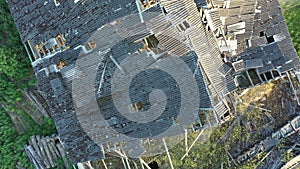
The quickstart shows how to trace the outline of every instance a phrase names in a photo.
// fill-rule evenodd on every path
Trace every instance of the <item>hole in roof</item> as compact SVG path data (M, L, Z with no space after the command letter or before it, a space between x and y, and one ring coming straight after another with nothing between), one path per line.
M149 163L148 166L152 169L159 169L158 163L155 161L153 161Z
M267 36L267 40L268 44L275 42L274 37L272 36L268 37Z
M261 31L260 33L260 37L266 36L265 35L264 31Z

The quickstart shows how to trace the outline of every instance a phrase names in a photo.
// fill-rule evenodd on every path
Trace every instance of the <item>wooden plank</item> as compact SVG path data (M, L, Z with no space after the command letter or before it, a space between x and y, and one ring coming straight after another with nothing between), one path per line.
M46 168L50 168L50 165L49 160L46 154L42 144L41 139L39 135L36 136L37 143L41 153L41 158L43 161L46 167Z
M28 157L32 160L33 163L41 169L46 169L46 168L43 163L42 159L38 156L31 145L30 145L25 148L25 152L26 150L27 152Z
M59 151L56 146L55 141L56 140L52 140L47 144L51 144L50 145L57 156L60 157L60 155Z
M41 157L41 153L39 148L37 144L36 137L35 136L31 136L30 139L29 143L32 145L35 151L38 155L40 157Z
M68 161L66 157L66 155L63 149L61 144L60 143L56 143L56 147L57 147L60 153L60 155L62 158L64 162L65 167L68 168Z
M49 164L52 166L50 167L55 167L56 166L54 162L49 149L45 140L46 139L41 139L41 143L44 150L48 159L49 159Z
M53 140L48 138L46 140L46 144L48 148L52 159L55 166L57 165L58 155L57 157L56 153L51 144L51 140Z

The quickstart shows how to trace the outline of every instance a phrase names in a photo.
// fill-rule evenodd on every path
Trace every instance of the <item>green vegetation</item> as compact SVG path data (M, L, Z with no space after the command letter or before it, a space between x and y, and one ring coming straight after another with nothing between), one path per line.
M169 151L173 162L174 168L185 169L185 168L198 169L205 169L224 168L228 168L253 169L264 165L264 160L263 160L267 153L266 152L258 154L256 157L247 162L240 164L231 158L232 155L236 159L239 154L248 150L265 138L269 136L281 126L287 123L290 117L282 117L279 112L283 112L283 109L275 105L277 98L289 98L285 95L289 92L284 89L286 88L281 82L274 82L272 83L264 84L251 89L241 97L241 103L236 106L236 113L238 117L227 122L216 128L213 131L210 137L203 137L208 139L203 142L197 142L191 150L188 156L181 160L180 160L185 153L185 143L182 141ZM146 162L156 161L163 168L169 168L169 162L165 153L156 157L145 159ZM188 137L188 145L191 145L198 133L190 133ZM291 153L285 153L283 157L283 161L288 161L293 157ZM258 107L262 105L265 109ZM276 124L273 123L275 119Z
M282 161L286 163L293 159L294 157L293 153L288 151L285 151L283 155L283 157Z
M225 131L219 131L225 128L217 128L217 132L214 132L215 136L210 137L212 138L206 141L202 142L197 142L186 157L182 160L179 160L185 155L185 148L184 141L181 141L180 143L170 150L170 155L173 162L174 168L183 169L189 168L190 169L195 169L211 167L212 168L221 168L222 162L225 165L227 165L228 156L227 156L225 151L226 149L223 144L217 144L215 139L219 137L215 135L223 133ZM170 167L167 155L165 153L154 158L144 159L148 162L153 160L157 162L161 168L170 168ZM188 137L188 141L189 145L195 140L199 132L194 133L190 133Z
M300 19L300 2L298 1L286 1L282 2L283 11L286 22L291 36L295 47L298 53L298 56L300 56L300 25L299 27Z
M27 89L35 84L35 80L28 57L19 37L17 30L8 8L5 0L0 0L0 130L0 168L7 169L16 168L16 166L28 168L34 168L29 162L24 150L23 147L28 141L29 137L32 135L49 135L56 132L53 120L49 119L44 119L44 122L42 126L39 125L21 108L27 104L31 104L26 102L20 92ZM20 135L12 122L10 116L16 116L21 117L26 124L20 124L26 126L25 131Z
M230 157L232 156L238 148L239 150L243 144L250 142L254 144L253 138L256 136L248 134L249 132L244 126L240 127L235 124L235 120L233 120L232 123L228 122L220 127L215 128L210 138L203 142L197 142L186 157L182 160L180 160L185 153L185 148L184 141L181 142L169 151L173 162L174 168L183 169L187 168L192 169L201 169L228 168L238 168L245 169L247 168L252 169L257 167L259 165L257 163L253 162L246 163L241 166L234 160ZM144 159L148 162L153 161L159 162L158 163L161 168L168 168L170 167L168 159L166 154L163 154L153 158ZM199 133L190 133L188 139L188 143L190 146ZM255 114L258 112L254 112L250 114ZM227 135L228 130L230 134Z

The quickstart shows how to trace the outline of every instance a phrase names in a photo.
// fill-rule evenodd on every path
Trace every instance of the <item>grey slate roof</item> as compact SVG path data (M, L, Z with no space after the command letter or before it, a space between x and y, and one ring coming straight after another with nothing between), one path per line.
M40 90L44 92L48 104L50 108L63 146L72 163L105 158L102 146L94 142L88 135L79 121L78 113L74 107L88 110L91 104L86 95L96 95L98 106L102 113L104 120L98 123L100 128L92 128L90 132L102 131L102 140L106 141L106 134L112 143L122 141L116 136L119 132L135 138L142 138L146 136L153 136L167 129L176 122L175 118L182 103L179 85L192 86L192 82L185 79L184 66L174 61L175 66L170 68L166 61L171 57L175 56L181 60L193 74L196 82L196 92L181 95L188 95L184 101L190 103L187 108L197 104L197 111L188 112L192 116L202 110L213 109L219 123L228 110L224 96L236 90L235 77L235 71L230 63L224 63L214 30L223 28L227 37L236 32L237 47L236 54L229 56L232 62L244 62L236 65L239 71L255 68L260 74L277 69L282 72L299 68L298 56L294 49L277 1L257 0L259 6L253 1L231 1L229 8L223 8L224 1L213 1L217 9L205 9L209 24L202 22L197 8L207 5L206 0L195 0L195 2L188 0L162 0L141 12L134 0L89 1L85 0L77 2L71 1L61 1L57 7L53 1L42 1L26 0L22 1L10 0L8 4L24 44L30 43L36 54L40 53L36 45L42 44L49 50L63 41L63 37L55 38L62 34L66 41L58 52L38 56L36 61L32 63L39 85ZM155 121L137 127L136 123L122 117L112 101L117 96L123 99L122 91L112 92L113 85L121 85L126 82L113 79L115 72L120 71L127 76L143 68L150 68L135 77L130 85L130 103L143 102L143 108L146 112L152 105L149 98L152 90L158 88L165 92L166 98L158 92L155 102L167 103L163 114ZM93 90L86 90L87 85L74 87L73 80L80 79L89 71L97 73L93 82ZM143 52L145 38L155 35L159 45ZM87 121L97 119L97 115L92 112L87 112L82 119ZM82 100L75 105L72 95L72 90L80 91L78 97ZM126 67L117 65L133 57L138 58ZM174 82L169 73L182 76L181 80ZM171 71L167 73L153 68L153 64ZM116 132L105 133L106 126L112 126ZM81 67L76 65L81 58L87 65ZM245 26L241 25L230 27L231 25L245 21ZM261 7L261 13L254 13L257 6ZM123 102L123 110L128 109L129 104ZM220 17L226 18L222 23ZM206 28L211 26L213 31ZM190 99L198 96L198 99ZM91 50L84 48L88 46ZM39 50L45 53L44 49Z

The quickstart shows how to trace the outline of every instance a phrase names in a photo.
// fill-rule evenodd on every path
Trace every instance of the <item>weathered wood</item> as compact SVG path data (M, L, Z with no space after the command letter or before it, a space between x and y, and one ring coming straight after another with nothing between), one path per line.
M43 164L41 159L40 158L35 152L32 146L27 146L27 150L29 151L31 156L32 156L33 162L37 164L37 167L38 165L41 169L45 169L45 166Z
M49 118L49 115L46 109L45 109L40 101L40 99L39 99L31 92L27 91L23 91L23 93L30 102L31 103L46 117Z
M48 143L51 147L55 153L58 158L60 155L60 154L54 142L55 141L50 140L52 141L48 141L50 142Z
M62 158L65 168L69 168L68 167L69 164L64 151L61 144L60 145L59 139L57 136L53 135L54 136L41 137L39 135L35 136L31 136L29 140L29 145L24 146L25 151L30 161L34 164L36 169L43 169L56 167L58 163L59 158ZM90 163L89 164L89 168L91 168L92 167Z
M202 134L204 130L201 130L197 137L193 142L192 144L188 149L188 150L180 160L182 160L187 156L189 152L192 148L194 145L198 140Z
M46 154L42 144L41 139L39 135L36 136L37 143L40 149L41 155L41 159L42 159L44 163L47 168L50 168L50 165L49 160Z
M139 158L142 165L142 167L143 169L145 165L147 169L151 169L145 161L141 158Z
M37 144L36 137L35 136L31 136L30 139L29 143L33 146L34 149L37 153L39 157L41 157L41 153L39 148Z
M90 169L94 169L94 167L92 166L90 161L87 161L86 164L89 168Z
M51 157L53 161L55 167L57 164L57 162L58 158L55 151L51 145L49 138L47 139L46 140L46 146L48 147L50 154Z
M20 134L24 133L24 131L26 127L26 124L23 124L25 123L27 123L23 120L18 117L19 116L21 115L18 115L13 112L11 112L7 109L6 104L2 104L2 108L6 111L7 115L9 115L12 122L16 128L18 133ZM23 123L22 123L23 121L25 122ZM25 128L23 127L25 126Z
M50 162L51 167L55 167L56 166L53 160L49 149L46 143L45 139L41 139L41 142L45 152L49 160L49 164Z
M65 151L63 149L61 144L59 143L57 143L56 146L57 147L60 154L60 157L62 157L65 167L68 168L68 161L66 157Z
M102 160L103 166L106 168L104 169L108 169L108 168L104 160L102 158L101 162Z
M168 150L168 148L164 138L162 138L166 152L168 157L171 169L174 169L172 160ZM188 154L188 152L185 153Z

